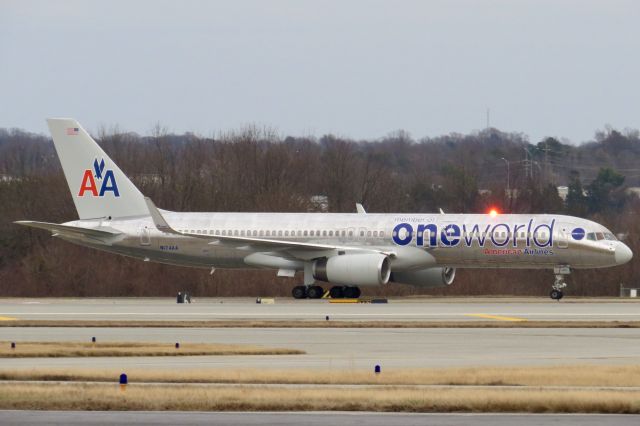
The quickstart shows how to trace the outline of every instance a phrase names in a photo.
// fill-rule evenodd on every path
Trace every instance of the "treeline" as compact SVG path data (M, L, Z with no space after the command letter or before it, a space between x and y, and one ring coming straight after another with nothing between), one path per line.
M179 211L241 211L306 212L319 208L312 198L318 195L327 196L329 212L352 212L359 201L371 212L434 212L441 208L447 212L485 212L492 207L515 213L565 213L594 219L626 238L625 242L638 254L640 227L634 217L640 206L632 188L640 185L640 140L638 131L606 129L597 133L594 141L577 146L550 137L531 144L524 135L489 129L469 135L458 134L415 140L402 130L375 141L356 141L329 135L321 137L283 137L272 129L254 126L208 138L192 134L174 135L157 125L149 136L101 129L94 137L143 192L163 208ZM76 219L77 215L50 138L17 130L0 130L0 296L120 296L171 295L182 289L201 296L260 295L286 295L298 280L277 278L272 271L209 271L147 263L79 247L50 237L46 232L26 229L11 223L15 220L27 219L60 222ZM426 292L433 294L499 294L540 295L548 293L553 278L550 271L461 270L453 287ZM620 283L634 287L639 260L621 267L572 274L567 295L617 295ZM392 286L364 291L370 294L417 294L425 291L403 286ZM567 186L566 201L559 196L557 186Z

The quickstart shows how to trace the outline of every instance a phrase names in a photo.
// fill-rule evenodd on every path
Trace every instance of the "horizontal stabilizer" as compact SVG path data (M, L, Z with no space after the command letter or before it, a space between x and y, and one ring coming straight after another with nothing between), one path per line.
M100 239L115 237L122 234L121 232L109 227L87 228L45 222L31 221L16 221L14 223L35 228L47 230L55 234L77 237L99 238Z

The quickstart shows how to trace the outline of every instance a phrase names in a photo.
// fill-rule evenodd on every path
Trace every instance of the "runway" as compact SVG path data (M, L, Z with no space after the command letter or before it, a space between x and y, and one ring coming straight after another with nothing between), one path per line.
M19 411L0 411L0 423L19 425L152 425L200 425L221 424L235 426L246 426L307 425L332 425L409 426L417 425L444 426L473 425L478 426L508 426L516 424L522 426L547 426L551 424L560 424L570 426L614 425L625 426L637 425L640 420L640 416L630 415L534 414L416 414L394 413L344 412L317 412L263 413L231 412L226 413L178 412L99 412Z
M148 357L132 358L88 358L4 359L1 368L29 368L35 365L46 367L92 366L124 368L138 367L149 368L260 368L369 369L379 363L385 368L399 368L514 365L599 364L628 364L640 362L640 328L599 329L595 328L479 328L475 329L455 328L367 328L114 328L0 327L0 341L89 341L94 336L100 341L233 343L306 350L306 355L284 356L206 356L171 358ZM293 321L330 318L343 320L464 321L519 319L542 319L559 321L640 319L640 303L632 301L620 302L614 299L558 302L540 299L452 299L392 300L387 304L331 304L324 300L306 301L278 300L272 305L256 304L254 299L200 299L194 304L177 304L171 299L1 299L0 317L21 319L132 320L253 319L287 319Z
M554 302L546 298L514 299L473 299L450 298L406 299L391 300L386 304L333 304L326 300L293 300L289 298L277 298L275 304L256 304L254 299L242 298L220 299L197 299L193 304L177 304L173 298L153 299L130 298L126 299L0 299L0 321L13 319L40 320L169 320L177 321L194 320L324 320L327 315L333 320L384 321L396 320L409 321L475 321L489 317L498 317L531 320L584 321L640 321L640 300L624 299L566 299L560 302Z
M378 363L384 368L401 368L479 366L585 364L631 364L640 362L640 329L373 329L217 328L130 328L27 328L1 327L0 341L90 341L94 335L99 341L167 342L236 343L305 350L305 355L249 356L134 357L130 358L15 358L3 359L0 369L31 368L36 365L40 367L178 368L274 368L351 369L355 368L372 369Z

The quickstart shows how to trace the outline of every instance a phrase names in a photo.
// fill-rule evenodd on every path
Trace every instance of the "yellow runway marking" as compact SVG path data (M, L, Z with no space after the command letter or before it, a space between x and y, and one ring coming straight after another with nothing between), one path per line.
M17 320L17 318L9 317L0 316L0 321L10 321Z
M486 319L492 319L502 321L521 322L523 322L528 321L524 318L510 317L496 315L482 314L464 314L467 316L476 317Z

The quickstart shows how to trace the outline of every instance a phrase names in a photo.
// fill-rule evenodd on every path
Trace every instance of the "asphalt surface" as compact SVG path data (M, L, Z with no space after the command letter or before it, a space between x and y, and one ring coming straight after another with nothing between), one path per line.
M369 369L379 363L383 368L398 368L523 365L594 364L636 364L640 362L640 329L488 328L469 329L423 328L303 328L92 328L0 327L0 341L89 341L95 336L99 341L166 342L172 345L176 342L247 344L305 350L306 355L97 358L25 358L3 359L0 369L44 367L174 368L262 368ZM392 300L387 304L329 304L327 300L299 301L278 298L274 305L260 305L249 299L204 299L190 305L178 305L171 299L0 299L0 322L15 319L88 319L147 320L238 319L286 319L302 321L330 315L331 319L437 320L500 321L516 318L557 320L594 319L611 320L640 319L640 303L603 300L557 302L541 299L460 299Z
M273 328L37 328L0 327L0 341L56 341L89 341L95 336L98 341L166 342L173 346L174 342L231 343L300 349L306 351L306 355L142 357L122 358L11 358L1 360L0 369L44 367L185 368L267 368L371 369L378 363L384 368L400 368L474 366L585 364L631 364L640 362L640 329L529 329L525 328L433 329L428 328L388 329L324 328L315 329Z
M329 412L256 413L238 412L221 413L185 412L70 412L48 411L0 411L0 424L22 425L200 425L221 424L235 426L245 425L250 426L303 425L332 425L411 426L415 425L446 426L471 425L480 426L509 426L513 425L526 426L573 425L580 426L603 425L628 426L640 424L640 415L592 415L520 414L419 414L352 412Z
M476 321L483 319L482 315L488 315L535 320L582 321L592 320L603 321L640 321L640 301L625 299L582 300L568 298L556 303L547 298L515 299L411 299L391 300L386 304L337 304L324 300L294 300L290 298L277 298L275 304L256 304L254 299L242 298L220 299L197 299L191 304L177 304L174 299L144 299L131 298L127 299L0 299L0 318L51 320L235 320L243 319L264 320L324 320L327 315L336 320L348 320L459 321L463 320Z

